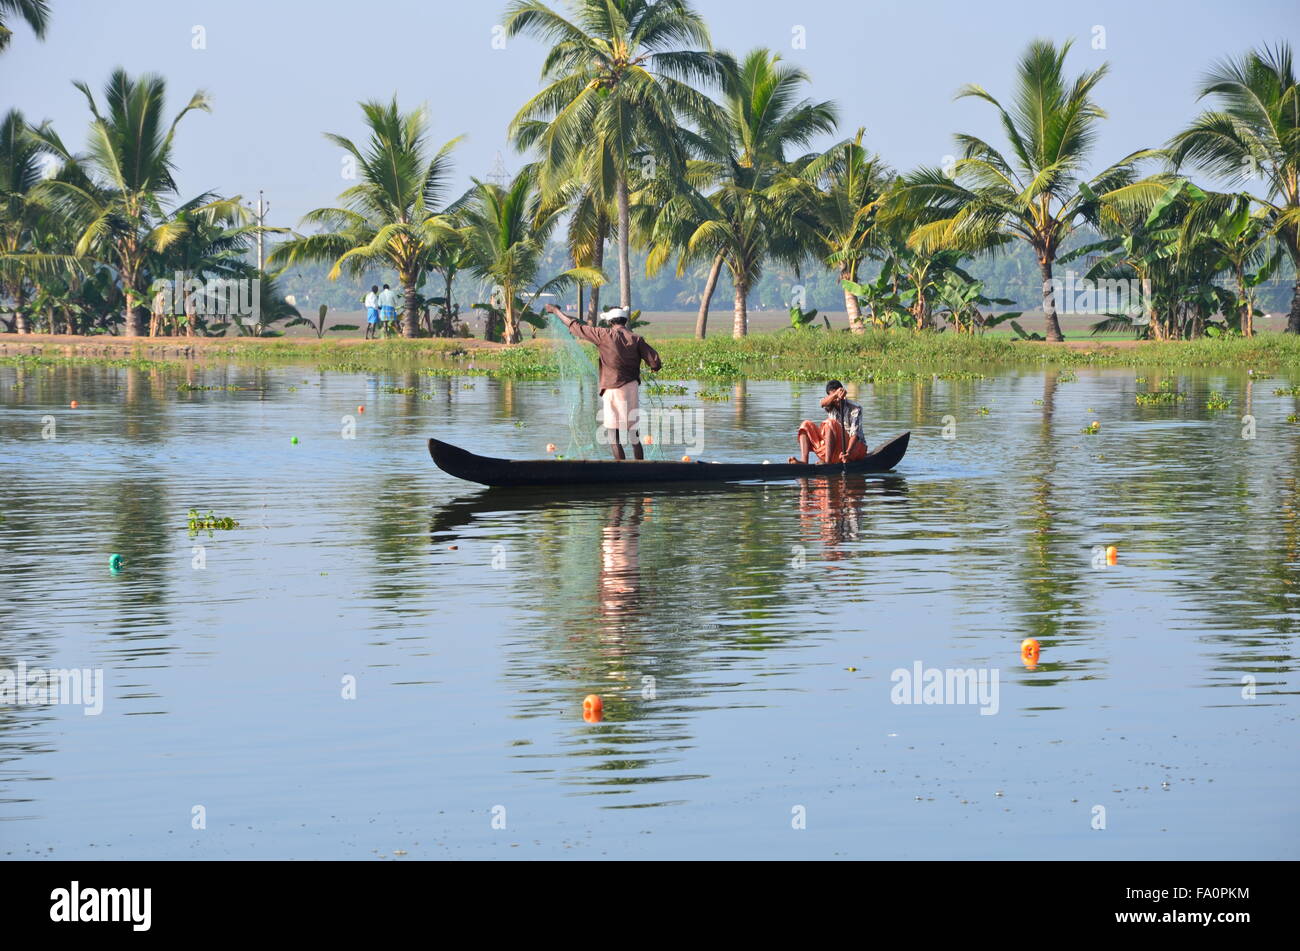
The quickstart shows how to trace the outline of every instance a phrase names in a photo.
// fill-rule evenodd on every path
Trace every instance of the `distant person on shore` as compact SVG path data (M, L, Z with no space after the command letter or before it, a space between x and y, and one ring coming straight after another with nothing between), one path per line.
M377 334L379 318L378 286L373 284L370 290L365 296L364 303L366 314L366 322L365 339L370 339Z
M823 464L837 464L862 460L868 453L862 422L862 406L848 400L844 385L836 379L826 384L826 395L820 402L828 417L819 425L806 419L798 429L797 436L802 458L789 457L789 462L808 464L810 452L815 453Z
M167 282L161 280L156 283L156 292L151 303L151 322L149 336L158 336L165 324L168 303Z
M383 284L383 289L380 293L380 320L383 324L383 335L387 336L393 332L393 324L398 316L398 295L394 295L393 288Z
M603 404L603 424L612 437L611 445L615 459L621 461L626 459L620 436L620 430L626 431L636 460L642 460L645 453L638 434L640 366L643 361L655 372L662 366L658 353L640 336L627 329L628 311L618 307L606 313L607 327L591 327L567 315L555 304L547 304L546 311L557 316L575 338L595 344L599 352L599 386Z
M396 309L397 297L386 282L378 296L378 302L385 335L389 334L397 317Z

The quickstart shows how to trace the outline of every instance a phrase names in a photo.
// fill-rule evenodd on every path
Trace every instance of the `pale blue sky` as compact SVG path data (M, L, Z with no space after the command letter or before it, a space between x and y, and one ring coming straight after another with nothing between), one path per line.
M44 44L18 23L11 50L0 58L0 108L19 107L33 120L52 119L66 140L78 146L85 140L86 107L70 81L84 78L97 92L114 66L166 76L173 110L197 87L210 92L214 113L190 115L183 123L177 153L183 195L211 188L252 197L263 187L273 205L271 223L290 226L311 207L331 204L343 186L339 150L321 136L323 130L360 136L358 100L396 95L404 106L428 103L436 140L467 136L457 153L458 188L489 171L499 150L512 170L520 163L505 141L505 127L521 103L537 89L541 49L532 39L512 39L505 50L492 49L492 33L506 2L475 0L220 0L52 0L52 23ZM741 52L765 44L805 67L813 79L810 95L839 102L844 135L865 124L869 143L898 168L941 163L957 129L1000 140L990 105L951 98L961 84L976 81L997 95L1008 93L1015 56L1033 36L1077 40L1069 65L1074 73L1108 60L1112 70L1097 96L1110 115L1097 152L1099 164L1142 146L1160 144L1193 113L1196 79L1215 58L1283 38L1300 48L1300 20L1294 0L1249 0L1235 3L1157 0L1077 3L930 0L697 0L719 47ZM1092 49L1093 27L1104 27L1106 50ZM194 26L205 28L207 49L193 49ZM803 26L807 48L792 49L794 27Z

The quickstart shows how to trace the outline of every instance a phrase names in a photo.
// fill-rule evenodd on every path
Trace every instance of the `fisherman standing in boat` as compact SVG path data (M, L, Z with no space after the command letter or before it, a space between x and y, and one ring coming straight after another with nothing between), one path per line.
M574 337L594 344L599 352L599 386L603 404L604 426L610 431L613 456L620 461L626 458L620 438L620 430L627 432L635 459L642 460L645 454L638 434L640 366L643 361L655 372L662 366L659 355L643 338L627 329L628 313L625 308L616 308L606 313L605 318L608 327L591 327L566 314L556 305L548 303L546 310L559 318Z
M858 461L866 457L868 452L862 425L862 406L848 400L846 390L840 381L832 380L826 384L826 395L820 402L828 417L819 425L806 419L800 426L797 435L802 458L789 457L789 462L808 464L810 452L814 452L824 464L837 464Z

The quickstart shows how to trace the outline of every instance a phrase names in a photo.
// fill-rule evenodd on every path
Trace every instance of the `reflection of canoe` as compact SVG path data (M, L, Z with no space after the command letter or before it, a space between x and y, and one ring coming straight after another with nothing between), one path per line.
M862 460L852 463L822 465L646 461L532 460L510 460L480 456L435 439L429 439L429 451L437 466L452 476L490 486L550 486L692 482L772 481L890 471L899 463L907 450L910 433L904 433L881 445Z

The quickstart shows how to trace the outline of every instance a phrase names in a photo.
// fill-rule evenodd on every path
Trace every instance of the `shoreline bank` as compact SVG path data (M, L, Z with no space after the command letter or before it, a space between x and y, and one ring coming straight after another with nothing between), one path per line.
M883 332L861 335L786 332L754 335L738 340L727 337L651 340L664 358L663 379L771 379L812 380L831 374L863 379L938 372L977 375L987 370L1025 368L1143 367L1251 369L1300 368L1300 337L1276 333L1244 338L1160 342L1125 340L1071 340L1059 343L939 334L923 336ZM217 362L250 365L313 365L323 369L357 372L418 365L433 375L469 374L521 378L542 378L560 375L554 346L549 340L535 340L511 347L478 339L395 339L387 340L291 338L127 338L0 334L0 364L30 363L105 365L208 364Z

